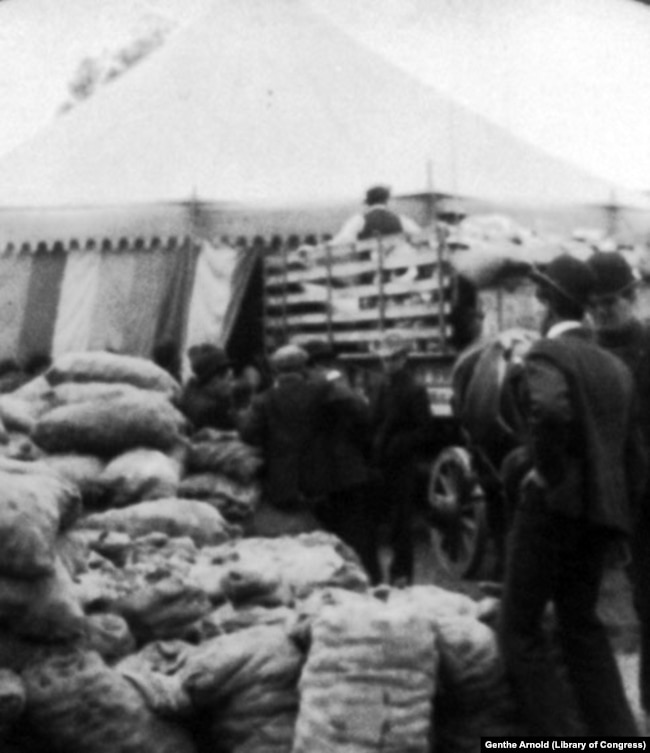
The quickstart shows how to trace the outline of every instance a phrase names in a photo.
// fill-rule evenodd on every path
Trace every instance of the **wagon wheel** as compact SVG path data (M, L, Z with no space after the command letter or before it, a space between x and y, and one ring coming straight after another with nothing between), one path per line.
M430 472L427 498L432 538L438 561L451 577L468 578L476 574L481 564L485 551L487 538L484 497L475 479L469 454L461 447L449 447L442 451L435 460Z

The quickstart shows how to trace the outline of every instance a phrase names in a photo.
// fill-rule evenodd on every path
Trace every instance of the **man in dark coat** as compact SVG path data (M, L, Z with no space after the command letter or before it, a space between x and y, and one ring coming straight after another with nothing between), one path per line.
M636 313L636 304L638 280L625 258L616 252L595 253L587 262L596 277L596 286L591 301L590 311L596 330L597 340L600 345L621 358L632 372L637 390L638 413L646 447L646 456L650 458L650 322L642 321ZM631 573L634 590L634 601L640 624L640 661L639 674L640 700L646 716L646 734L650 729L649 719L650 709L650 484L645 489L641 504L633 512L633 520L631 544Z
M384 372L371 397L372 463L380 479L379 490L388 519L390 542L393 552L389 578L393 584L403 585L412 583L414 567L413 525L417 487L417 462L431 437L432 417L426 388L417 382L408 367L408 353L411 346L398 332L387 332L377 350Z
M193 429L213 428L219 430L235 430L235 416L232 393L233 385L232 367L229 357L223 348L209 343L190 347L188 354L191 368L193 373L182 391L179 407L191 422Z
M638 495L637 480L643 477L644 462L634 415L634 387L629 372L620 360L596 346L582 320L595 278L586 264L568 255L561 255L548 264L544 272L534 271L538 298L544 307L543 337L526 354L520 385L520 397L533 467L523 482L520 502L514 518L502 604L500 634L503 654L534 734L546 736L571 734L574 730L563 688L547 650L542 624L547 604L554 604L564 661L587 734L599 736L634 736L638 734L606 632L595 610L609 546L630 532L629 502Z
M261 448L265 463L262 478L264 497L269 504L287 511L313 510L328 491L321 471L326 464L321 443L315 440L324 425L335 401L330 384L325 380L317 381L309 379L306 370L308 355L303 349L295 345L287 345L278 349L269 359L276 378L272 386L254 398L249 409L238 417L239 433L244 441Z
M368 459L370 440L370 418L369 407L365 399L351 388L337 361L335 350L324 341L315 340L304 344L309 356L309 375L312 380L329 382L332 390L332 408L318 434L317 441L321 444L324 463L321 467L323 478L323 488L327 489L327 494L316 513L326 529L337 535L356 552L374 584L381 582L374 518L376 514L369 493L369 474Z

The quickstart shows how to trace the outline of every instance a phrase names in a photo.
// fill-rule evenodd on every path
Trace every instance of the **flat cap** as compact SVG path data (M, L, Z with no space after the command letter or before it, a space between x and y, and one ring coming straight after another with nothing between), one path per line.
M294 344L290 344L281 347L274 352L270 357L270 363L273 369L279 372L301 371L306 365L308 360L308 353L302 348Z

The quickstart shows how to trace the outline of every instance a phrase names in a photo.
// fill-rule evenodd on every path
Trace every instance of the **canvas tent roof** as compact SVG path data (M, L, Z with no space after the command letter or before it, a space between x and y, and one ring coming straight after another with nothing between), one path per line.
M398 0L307 0L352 37L423 82L553 154L624 185L650 187L650 92L646 72L650 66L650 9L633 0L569 0L541 3L537 0Z
M34 217L32 208L48 208L37 231L42 237L66 234L76 220L115 236L115 216L129 216L134 221L171 210L183 221L185 204L194 200L209 203L215 224L230 215L230 230L237 232L235 218L276 207L308 205L317 209L338 200L357 202L367 184L383 179L391 184L395 193L421 193L430 173L436 191L491 200L541 204L607 204L615 194L618 203L646 208L649 202L541 152L458 105L356 43L301 0L214 0L206 17L178 34L165 48L64 117L37 138L0 160L0 243L20 242Z

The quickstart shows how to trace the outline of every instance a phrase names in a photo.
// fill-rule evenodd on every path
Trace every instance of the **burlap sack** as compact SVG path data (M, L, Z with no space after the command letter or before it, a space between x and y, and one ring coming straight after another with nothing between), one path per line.
M50 468L60 476L78 487L85 507L92 507L97 505L103 492L103 488L100 482L101 475L106 465L106 461L95 455L75 453L62 453L58 454L46 454L39 461Z
M56 558L53 572L40 578L28 580L8 577L0 577L0 626L10 630L17 635L49 642L69 640L82 635L84 627L84 615L75 591L72 578L60 559Z
M10 440L10 435L3 422L0 413L0 445L7 445Z
M111 665L132 653L136 648L135 640L125 619L117 614L109 613L98 613L89 615L86 619L86 626L85 645L89 650L97 652L107 664Z
M283 582L280 570L254 568L236 563L227 568L222 578L223 593L232 604L237 605L275 607L283 605L290 605L293 601L293 595L289 586Z
M432 732L431 719L433 698L436 690L437 656L434 632L429 622L412 609L392 605L367 595L331 591L330 604L325 600L311 621L311 644L307 661L300 680L300 708L293 749L294 753L317 753L336 750L364 753L372 751L429 753Z
M132 397L142 394L140 388L125 383L91 382L80 383L76 382L67 382L51 388L47 396L51 409L62 406L85 402L92 402Z
M81 501L78 489L38 463L24 463L3 458L0 462L0 574L24 578L36 578L52 573L54 567L56 538L59 531L73 524L80 512Z
M39 642L38 639L31 639L17 635L8 628L4 628L0 627L0 668L11 670L17 673L21 673L23 669L31 663L36 655L45 650L52 647L53 644L46 645Z
M258 482L243 484L230 479L223 474L211 472L189 474L182 479L177 490L179 497L206 501L217 509L228 521L239 522L251 517L259 505L260 497L260 487Z
M229 478L244 484L248 484L258 478L263 462L259 450L243 442L239 439L224 433L219 439L206 439L202 441L197 441L195 436L188 449L188 469L193 472L212 472L222 474Z
M199 621L198 628L202 642L220 635L237 632L246 629L259 626L278 626L292 632L297 619L297 614L294 609L286 606L267 607L247 604L236 606L229 602L223 604Z
M138 651L130 655L119 662L116 668L122 673L132 672L141 674L152 673L168 676L177 676L185 665L189 657L195 649L193 645L181 640L160 640L147 643Z
M7 669L0 669L0 730L6 728L18 719L22 715L26 704L25 687L19 675L12 671Z
M42 397L30 399L20 397L15 393L0 396L0 417L7 432L15 431L29 434L40 417L51 408L50 402Z
M434 712L434 723L437 749L443 753L477 753L480 749L480 737L525 734L519 709L500 656L494 630L479 619L484 616L485 604L460 594L450 592L435 586L417 586L409 589L391 591L389 599L396 605L410 606L430 622L434 628L440 657L439 686Z
M125 383L142 389L158 391L175 398L180 394L180 385L169 373L150 360L135 356L122 355L101 351L70 353L58 357L45 375L49 383L54 386L67 382L94 382Z
M429 621L435 630L440 656L440 676L442 684L460 694L468 701L475 698L480 703L488 690L500 681L504 672L495 631L478 619L479 603L464 595L450 592L436 586L418 586L408 589L391 591L389 601L397 607L414 608L421 616Z
M287 585L295 598L304 598L314 591L324 587L338 587L350 590L365 591L369 588L368 578L357 559L337 537L323 532L316 532L292 536L282 536L274 538L245 538L231 545L236 553L240 568L253 572L279 573L280 581Z
M125 397L76 403L51 410L38 420L32 434L33 440L47 452L77 452L105 456L114 456L136 447L148 447L160 450L168 450L179 442L185 426L185 419L161 393L141 390L137 397L130 394Z
M0 457L12 460L18 460L24 462L30 462L41 459L45 456L43 450L36 445L28 434L11 430L9 433L9 442L0 446Z
M159 451L146 448L136 448L118 456L108 463L99 480L103 491L103 504L112 507L121 507L137 502L164 498L177 497L182 469L180 463L174 458Z
M162 719L151 711L139 690L118 672L109 668L95 652L72 651L51 657L26 669L23 675L27 696L26 716L42 738L48 741L55 750L70 753L194 753L195 748L188 734L180 725Z
M297 684L305 657L282 627L265 626L251 628L210 640L194 649L180 671L181 680L195 707L211 715L211 741L216 749L224 751L246 751L250 753L290 753L298 704Z
M115 600L111 606L111 610L123 616L139 644L154 640L182 639L196 635L193 625L211 611L213 607L205 593L191 584L178 577L167 577L157 582L144 584L130 593Z
M231 539L235 531L214 508L203 502L171 498L145 502L123 508L90 515L83 519L82 525L86 528L127 533L132 539L156 532L160 532L172 536L188 536L199 546L220 544Z

